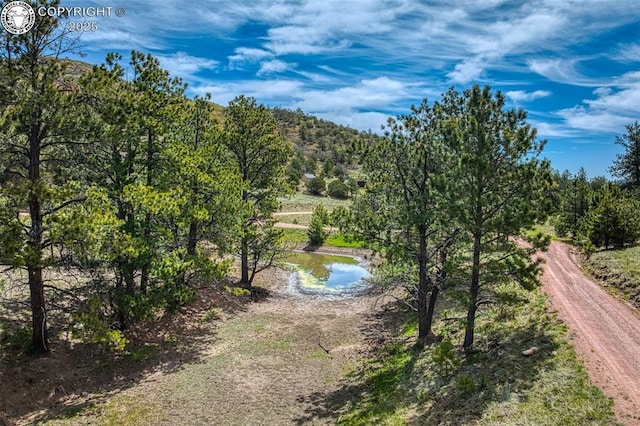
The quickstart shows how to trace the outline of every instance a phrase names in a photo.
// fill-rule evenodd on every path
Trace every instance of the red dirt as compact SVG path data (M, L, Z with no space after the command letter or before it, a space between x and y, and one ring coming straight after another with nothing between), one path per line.
M559 311L559 316L574 334L573 342L579 355L584 361L592 381L614 400L614 408L618 421L628 425L640 425L640 319L637 312L628 305L612 296L588 279L584 275L577 265L577 260L569 245L557 242L553 242L544 257L546 261L543 278L544 288L551 298L553 306Z

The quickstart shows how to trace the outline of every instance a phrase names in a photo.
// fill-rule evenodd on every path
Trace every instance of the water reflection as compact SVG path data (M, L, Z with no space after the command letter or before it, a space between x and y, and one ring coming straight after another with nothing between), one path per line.
M344 291L363 286L363 279L369 277L369 272L361 263L358 259L351 257L317 253L299 252L293 252L286 258L286 262L291 264L298 270L296 283L300 290Z

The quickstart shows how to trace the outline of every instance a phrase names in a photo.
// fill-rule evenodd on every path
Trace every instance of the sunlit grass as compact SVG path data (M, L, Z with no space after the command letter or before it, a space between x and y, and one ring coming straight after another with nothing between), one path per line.
M584 261L584 268L588 274L600 281L607 287L636 305L640 309L640 246L625 249L609 250L604 250L593 253L588 260Z
M380 355L371 359L361 372L354 375L356 381L362 384L348 412L341 419L341 424L350 425L382 424L387 425L405 424L560 425L606 425L615 424L611 401L597 388L591 385L588 375L573 348L567 341L567 330L563 323L547 312L544 295L539 289L530 293L518 288L513 288L523 302L507 310L496 306L485 310L478 316L475 352L466 355L460 346L463 334L461 323L449 320L437 323L436 331L444 340L429 345L421 352L412 346L413 340L396 342L388 345ZM404 323L395 333L405 336L415 334L415 318L409 315ZM447 301L447 318L460 318L465 313ZM441 355L435 358L436 349L450 341L454 343L453 350L439 351ZM529 357L522 356L522 351L534 346L538 348L538 352Z
M351 204L351 200L342 200L333 198L326 196L317 196L298 192L289 197L284 197L277 199L281 204L281 211L286 212L311 211L318 205L322 205L330 211L339 206L347 207Z

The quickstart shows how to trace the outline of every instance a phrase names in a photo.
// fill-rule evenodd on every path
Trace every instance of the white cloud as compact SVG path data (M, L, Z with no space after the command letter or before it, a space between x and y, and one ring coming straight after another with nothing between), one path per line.
M569 126L578 129L593 131L607 131L616 132L630 122L637 120L640 101L640 72L629 72L615 79L612 85L599 87L593 91L594 98L583 100L583 104L558 111L558 115L562 117Z
M525 102L535 100L541 98L548 97L552 95L551 91L543 90L537 90L532 92L528 92L520 90L514 91L508 91L504 94L513 101L516 102Z
M229 67L231 70L240 68L246 63L255 63L267 58L273 57L273 53L263 49L255 48L240 47L235 49L234 54L228 57L229 63Z
M401 82L384 77L368 80L361 80L357 85L344 87L331 90L310 90L299 95L303 99L296 103L295 108L299 107L306 111L340 111L351 110L361 108L387 108L395 102L407 96L405 85Z
M280 60L273 60L267 61L262 63L259 70L258 69L257 75L260 76L265 74L269 74L280 73L295 68L296 64L290 64Z
M626 44L621 44L618 48L614 55L612 55L612 58L621 62L640 62L640 44L634 43L630 43Z
M479 58L475 58L468 60L464 61L456 65L454 71L447 74L447 75L453 83L460 83L465 84L471 81L477 80L481 76L484 69L484 66Z
M260 103L272 106L286 106L297 99L295 94L300 94L303 90L303 86L301 82L290 80L247 80L245 81L223 82L215 84L205 84L191 89L194 93L200 95L211 93L214 102L221 105L225 105L236 96L243 94L246 96L253 97Z
M200 72L204 70L210 70L218 67L218 62L214 60L205 58L191 56L183 52L178 52L171 55L158 55L157 57L162 67L170 72L171 75L185 79L193 79Z

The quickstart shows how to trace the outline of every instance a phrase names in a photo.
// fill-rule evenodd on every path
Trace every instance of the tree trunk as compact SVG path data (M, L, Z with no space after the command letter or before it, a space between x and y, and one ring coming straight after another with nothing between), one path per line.
M49 352L46 310L42 273L42 267L38 266L28 266L28 272L32 317L32 339L34 350L38 353L43 354Z
M153 183L152 175L154 147L153 146L153 132L151 128L147 128L147 132L146 169L146 185L151 187ZM146 258L141 269L140 290L142 294L146 294L148 285L149 278L150 260ZM151 242L151 214L147 213L145 216L143 236L146 242Z
M477 230L474 236L472 273L470 291L467 317L466 321L465 336L463 346L466 350L470 349L473 345L474 341L475 317L477 309L477 304L480 285L480 263L481 241L481 233Z
M418 255L419 271L418 294L418 345L424 345L429 336L432 335L432 331L433 309L430 309L432 302L435 306L435 301L434 296L437 298L437 293L434 295L433 281L429 279L427 268L427 250L426 231L423 227L419 229L419 250ZM431 291L431 297L428 301L428 296Z
M251 283L249 279L249 272L248 249L248 244L246 240L247 239L243 239L241 243L241 283L245 285L247 288L251 288Z
M32 253L28 256L26 264L28 275L32 316L32 339L35 352L43 354L49 352L45 298L44 297L44 285L42 275L42 262L43 218L40 197L38 191L40 176L40 164L41 146L39 137L40 127L37 123L31 130L30 136L29 163L28 177L30 185L29 208L31 227L28 238L28 244Z
M187 254L191 256L196 256L196 248L198 240L198 225L196 221L192 221L189 226L188 238L187 245Z

